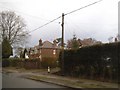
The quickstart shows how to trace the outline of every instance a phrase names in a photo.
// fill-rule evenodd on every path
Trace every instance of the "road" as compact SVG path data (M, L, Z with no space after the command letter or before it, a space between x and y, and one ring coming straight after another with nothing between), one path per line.
M36 81L27 79L24 78L19 75L16 74L18 73L3 73L2 78L2 88L65 88L65 87L60 86L48 83Z

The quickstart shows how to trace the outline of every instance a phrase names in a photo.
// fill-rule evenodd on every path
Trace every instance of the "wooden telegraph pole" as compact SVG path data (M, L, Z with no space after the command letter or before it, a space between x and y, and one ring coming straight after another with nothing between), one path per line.
M62 46L61 44L62 48L62 52L61 63L62 64L61 69L62 69L61 72L62 70L62 75L64 75L64 13L62 13L62 25L61 23L62 29L62 44L61 42Z

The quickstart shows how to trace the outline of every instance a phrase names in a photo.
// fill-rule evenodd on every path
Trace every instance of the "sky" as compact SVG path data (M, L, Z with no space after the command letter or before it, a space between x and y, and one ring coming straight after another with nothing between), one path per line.
M73 34L76 34L77 38L83 39L88 38L93 38L104 43L108 42L108 38L112 36L113 37L115 37L118 33L118 4L119 0L103 0L99 2L98 3L75 12L67 15L64 17L65 21L65 32L64 37L65 42L73 37ZM68 13L81 7L85 6L94 2L98 1L100 0L0 0L0 12L6 10L13 11L18 15L22 17L27 26L27 29L25 30L32 31L37 28L60 16L63 14L61 13ZM31 35L31 37L29 39L29 44L26 44L26 46L33 46L37 45L40 38L44 41L46 41L47 40L52 42L54 39L59 38L60 38L62 34L61 25L62 20L61 18L43 27L38 29L35 31L30 33Z

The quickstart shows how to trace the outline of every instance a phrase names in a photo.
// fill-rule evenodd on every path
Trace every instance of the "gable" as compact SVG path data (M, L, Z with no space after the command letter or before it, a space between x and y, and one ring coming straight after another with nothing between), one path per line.
M42 46L44 48L52 48L53 46L53 44L51 42L47 41L45 41Z

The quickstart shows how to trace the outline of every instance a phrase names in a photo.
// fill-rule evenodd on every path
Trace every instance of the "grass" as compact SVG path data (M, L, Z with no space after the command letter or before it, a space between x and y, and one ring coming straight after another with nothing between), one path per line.
M44 75L40 73L43 72L47 72L47 69L31 69L27 70L29 69L20 68L10 67L6 67L8 68L3 68L3 70L8 70L8 72L13 72L9 70L11 70L15 71L13 70L20 72L24 72L22 73L27 72L32 72L32 73L36 72L39 74L35 75L28 75L27 78L32 79L38 81L45 81L49 82L56 83L63 85L75 87L90 88L116 88L118 87L117 84L114 83L102 82L94 80L91 80L79 78L64 77L63 77L55 75L50 74L46 74ZM55 70L54 68L53 72ZM58 70L57 68L56 70Z
M28 79L31 79L39 81L40 80L41 82L41 80L45 81L49 81L47 82L52 81L54 83L58 83L62 85L65 85L75 87L89 88L116 88L114 87L118 88L116 86L106 85L107 84L104 85L100 83L95 83L97 82L93 83L92 83L84 81L80 81L79 83L74 81L65 79L63 78L64 79L58 78L53 78L55 77L51 78L46 76L38 76L32 75L28 77L30 78Z
M16 67L4 67L3 70L15 70L21 72L38 72L47 71L47 69L28 69Z

